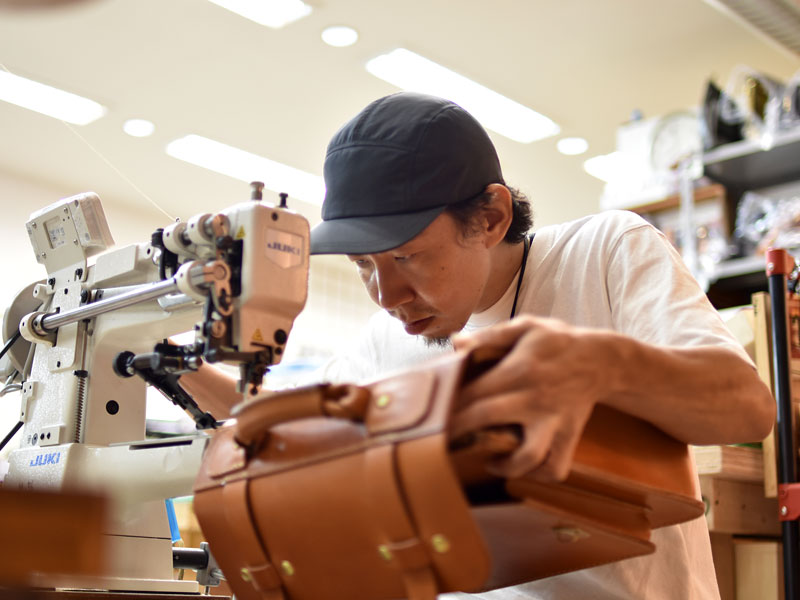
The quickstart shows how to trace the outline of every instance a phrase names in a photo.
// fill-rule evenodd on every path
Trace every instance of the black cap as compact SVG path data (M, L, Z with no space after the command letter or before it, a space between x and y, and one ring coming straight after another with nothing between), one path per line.
M326 194L322 209L322 221L311 233L311 254L361 254L382 252L400 246L416 236L450 205L479 195L490 183L504 183L496 151L487 133L476 119L455 103L439 98L415 93L401 92L374 101L338 131L329 144L324 166Z

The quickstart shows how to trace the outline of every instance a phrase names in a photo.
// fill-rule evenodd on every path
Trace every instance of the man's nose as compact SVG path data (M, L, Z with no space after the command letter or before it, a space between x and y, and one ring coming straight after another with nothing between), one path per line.
M385 266L376 268L373 281L374 289L373 297L379 306L386 310L393 310L402 305L412 300L414 296L413 289L405 279L394 269L389 266Z

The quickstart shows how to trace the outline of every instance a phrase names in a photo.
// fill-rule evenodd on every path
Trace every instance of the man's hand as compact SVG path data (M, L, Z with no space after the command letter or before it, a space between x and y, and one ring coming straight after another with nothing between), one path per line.
M453 341L455 349L462 350L478 346L487 346L506 350L507 354L498 364L465 387L460 400L468 407L454 416L453 437L493 425L520 424L525 432L521 447L509 457L493 464L496 474L509 477L521 476L528 473L543 481L562 480L568 475L576 447L595 403L607 395L611 386L609 335L603 331L580 329L552 319L523 316L473 334L456 336Z

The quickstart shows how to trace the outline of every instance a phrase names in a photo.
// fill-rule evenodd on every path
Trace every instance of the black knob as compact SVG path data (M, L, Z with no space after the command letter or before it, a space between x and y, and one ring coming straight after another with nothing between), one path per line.
M135 374L131 368L135 353L128 351L122 351L113 359L112 366L113 370L118 376L126 378L131 377Z

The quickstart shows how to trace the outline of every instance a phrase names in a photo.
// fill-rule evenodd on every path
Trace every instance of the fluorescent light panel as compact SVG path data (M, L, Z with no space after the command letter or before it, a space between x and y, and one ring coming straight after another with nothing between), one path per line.
M246 151L202 136L191 134L170 142L166 148L167 154L178 159L245 182L264 181L265 187L277 193L285 192L294 198L321 206L325 191L323 178Z
M311 13L311 7L300 0L208 0L215 4L259 24L278 29Z
M77 125L85 125L98 119L105 114L106 108L94 101L23 77L0 70L0 99L24 108Z
M560 127L549 118L457 73L404 48L398 48L389 53L376 57L367 63L366 68L372 74L402 89L439 96L457 103L469 112L488 129L518 142L530 143L559 133Z

